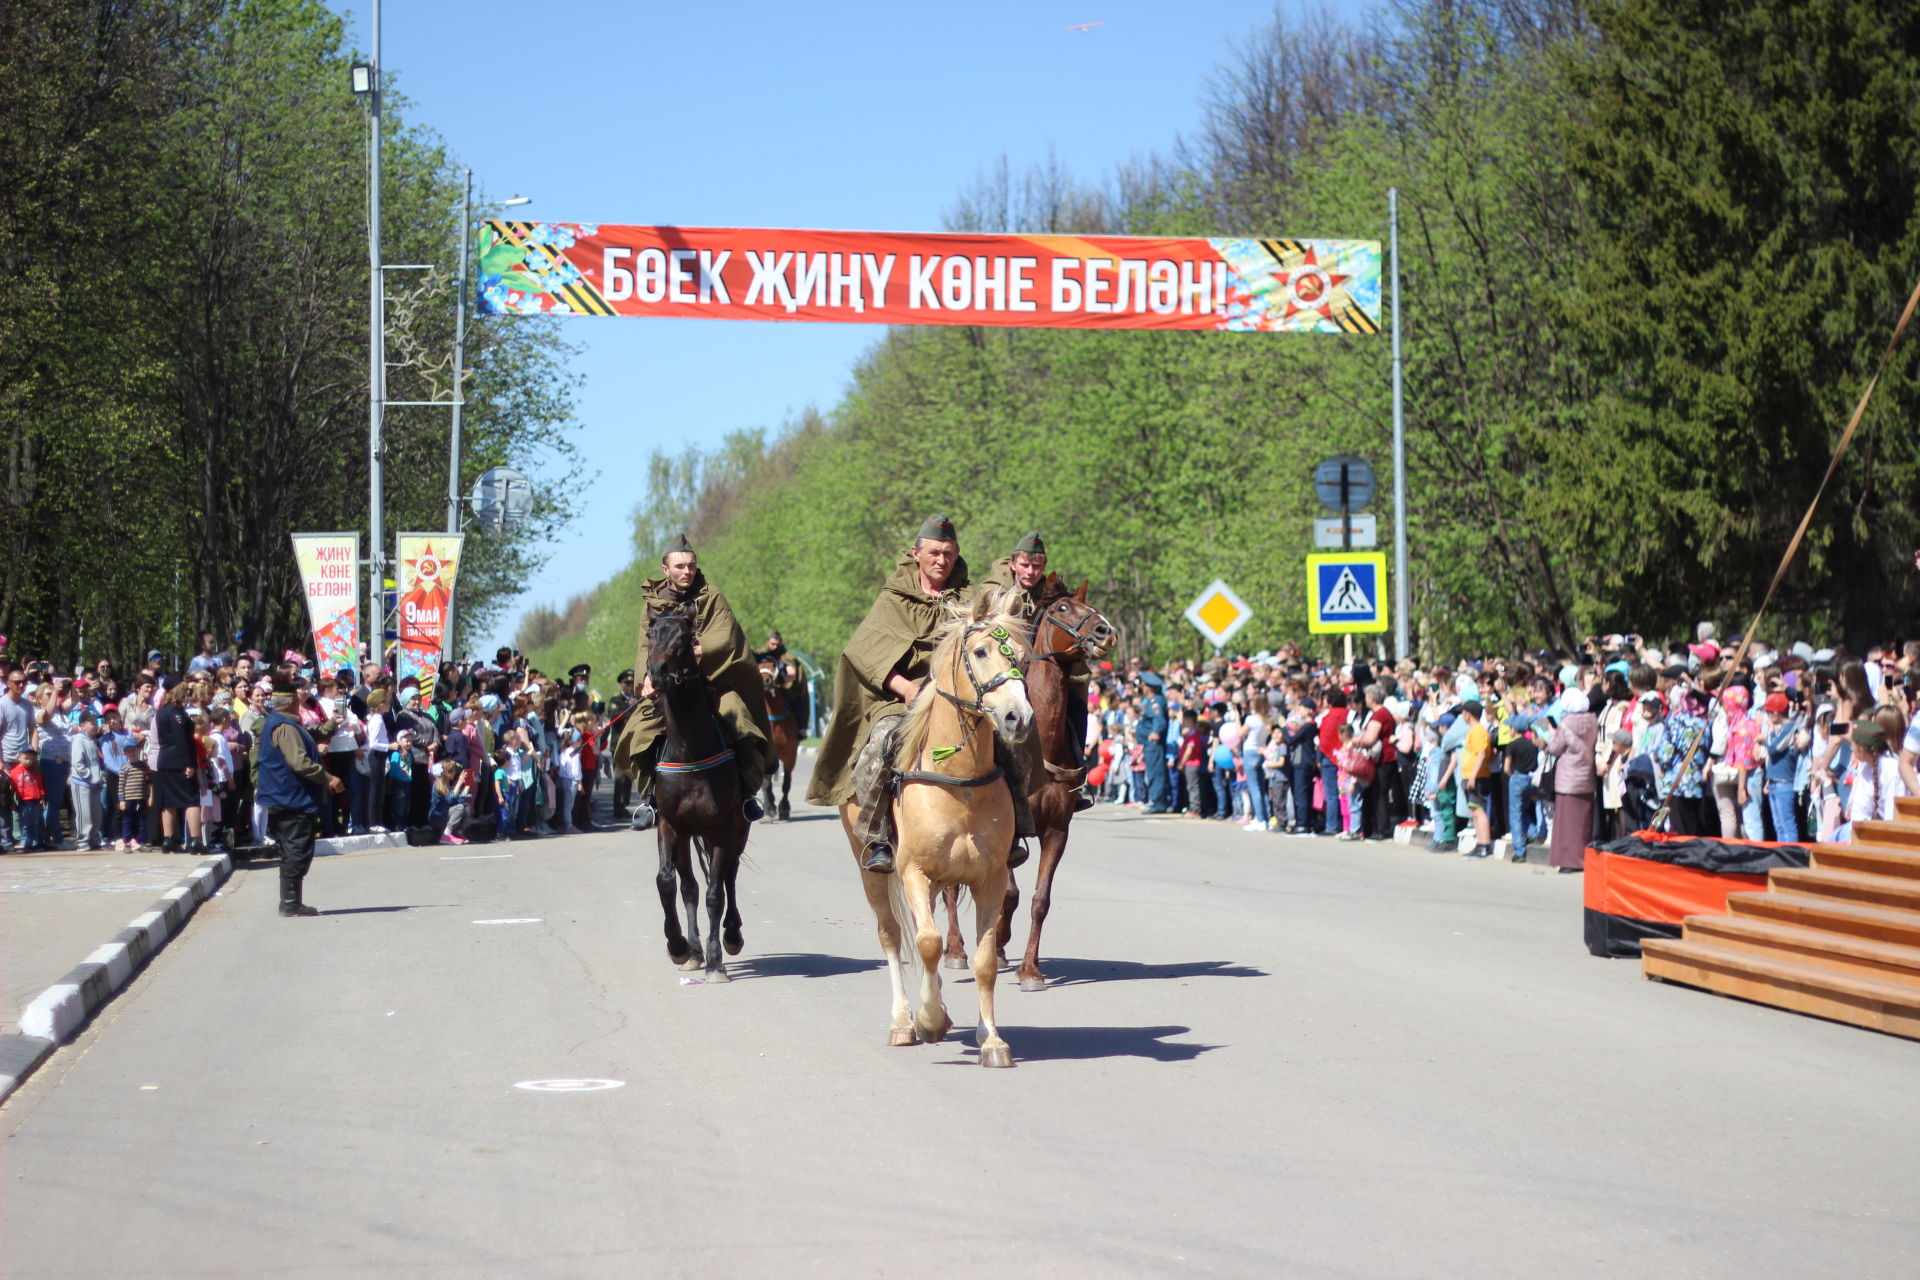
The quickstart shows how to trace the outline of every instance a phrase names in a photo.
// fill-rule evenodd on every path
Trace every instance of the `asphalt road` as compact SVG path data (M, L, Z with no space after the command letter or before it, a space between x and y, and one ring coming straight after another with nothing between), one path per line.
M488 847L387 850L318 861L307 896L330 914L304 921L274 916L274 869L242 871L179 940L0 1110L0 1275L34 1276L565 1277L1159 1276L1464 1277L1909 1277L1920 1254L1920 1045L1655 983L1581 948L1578 878L1379 845L1359 847L1097 811L1076 825L1047 934L1051 991L1025 994L1003 979L999 1015L1017 1070L974 1066L972 985L949 983L957 1035L942 1045L886 1048L888 988L839 824L810 807L755 834L743 878L747 944L730 985L683 985L663 953L650 841L624 833ZM614 1079L602 1092L533 1092L518 1082Z

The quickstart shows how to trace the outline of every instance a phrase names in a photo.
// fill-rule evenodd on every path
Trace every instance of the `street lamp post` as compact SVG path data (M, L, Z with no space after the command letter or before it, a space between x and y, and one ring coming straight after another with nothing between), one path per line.
M369 189L370 339L369 366L370 542L368 550L370 607L365 622L369 659L380 662L384 653L384 564L382 441L385 394L384 310L381 229L382 130L380 72L381 38L381 0L373 0L371 12L371 61L354 72L354 91L367 99L369 119Z
M470 248L473 236L472 214L472 172L468 167L463 174L463 195L458 233L459 237L457 297L453 360L454 374L454 391L451 409L450 452L447 497L447 533L458 533L461 521L460 466L465 379L465 341L470 270ZM531 203L531 198L517 195L500 202L503 207L521 206Z

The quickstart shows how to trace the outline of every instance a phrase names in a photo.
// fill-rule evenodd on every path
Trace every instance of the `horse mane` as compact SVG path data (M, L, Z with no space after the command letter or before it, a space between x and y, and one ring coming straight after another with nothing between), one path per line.
M957 645L968 630L979 624L989 630L996 626L1005 628L1024 662L1031 652L1025 620L1012 611L1012 591L987 593L978 597L971 611L950 607L950 619L935 636L935 646L929 664L930 678L909 707L894 759L898 768L912 768L927 744L932 710L939 700L936 690L938 676L953 662Z
M1063 598L1073 596L1076 591L1068 588L1056 570L1048 573L1042 583L1038 603L1041 607Z

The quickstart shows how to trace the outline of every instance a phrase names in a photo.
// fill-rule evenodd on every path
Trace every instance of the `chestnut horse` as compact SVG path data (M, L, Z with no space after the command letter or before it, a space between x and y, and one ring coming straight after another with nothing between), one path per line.
M1042 766L1030 779L1029 801L1040 846L1026 945L1018 975L1022 992L1043 991L1048 986L1038 963L1042 930L1050 909L1052 885L1067 842L1070 824L1086 775L1081 746L1070 740L1077 723L1068 716L1068 699L1080 695L1067 676L1071 664L1101 659L1119 638L1116 627L1085 602L1086 584L1070 594L1056 572L1043 582L1033 624L1033 654L1027 676L1028 697L1034 712L1034 745ZM957 895L948 894L949 926L946 954L947 967L965 967L965 956L957 923ZM1011 875L997 934L997 951L1004 957L1020 895Z
M665 612L649 626L647 668L665 723L654 782L659 860L656 880L664 914L668 956L684 970L704 969L706 982L730 981L720 953L738 954L743 945L735 882L748 833L734 753L721 736L711 686L694 661L694 623L684 612ZM692 856L697 851L705 878L709 929L703 952L698 921L698 889ZM687 927L683 936L674 894L676 878L686 907Z
M768 770L762 789L762 806L769 816L782 821L791 820L790 793L802 730L794 708L779 690L782 660L765 655L757 662L762 679L771 733L770 754L772 766ZM781 776L781 788L776 810L774 794L774 781L776 770Z
M861 872L863 889L875 916L892 990L890 1045L942 1041L952 1024L942 1000L939 969L942 941L933 913L933 895L950 886L966 886L975 902L975 943L972 966L980 1002L976 1042L982 1067L1011 1067L1014 1060L994 1021L994 993L998 967L996 936L1009 879L1006 863L1014 832L1012 797L995 757L995 740L1023 741L1032 723L1022 673L1029 651L1023 620L1006 612L1004 596L982 594L971 611L942 629L930 661L930 677L898 728L899 787L892 801L898 836L893 873ZM857 866L865 860L861 841L856 837L857 801L841 805L842 819ZM918 1009L910 1006L903 962L915 971Z

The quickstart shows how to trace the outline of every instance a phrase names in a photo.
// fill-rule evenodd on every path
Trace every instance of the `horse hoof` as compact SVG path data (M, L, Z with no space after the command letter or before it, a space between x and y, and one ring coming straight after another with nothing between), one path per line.
M1048 985L1044 977L1027 977L1020 980L1020 990L1024 992L1038 992L1045 991Z
M995 1068L1011 1068L1015 1065L1008 1046L1002 1043L988 1046L980 1050L979 1062L982 1067Z
M780 802L777 810L778 820L784 822L790 820L791 816L790 804L784 800Z
M704 981L709 984L716 983L729 983L732 979L723 965L716 968L707 970L704 975Z
M930 1044L938 1043L944 1040L951 1025L950 1021L932 1024L916 1022L916 1029L922 1042Z
M723 937L723 947L728 955L738 955L744 946L743 934L737 930L730 930Z
M670 962L676 965L683 965L691 956L691 949L684 939L676 944L670 941L667 945Z
M684 971L693 971L703 969L705 965L704 959L696 954L689 954L678 962L678 967Z
M919 1041L917 1034L912 1028L890 1030L888 1043L890 1047L903 1047L916 1045Z
M944 967L953 970L965 970L971 967L968 959L962 955L949 955L944 958Z

